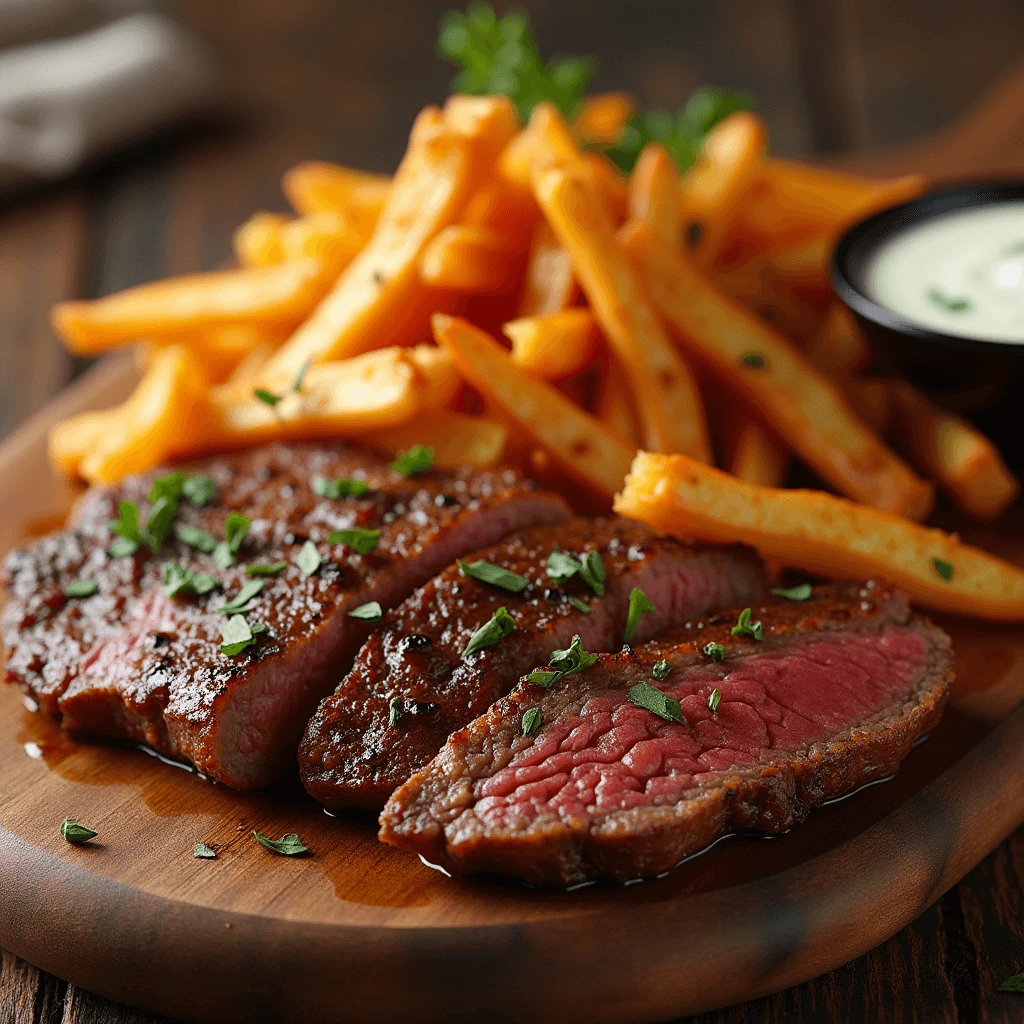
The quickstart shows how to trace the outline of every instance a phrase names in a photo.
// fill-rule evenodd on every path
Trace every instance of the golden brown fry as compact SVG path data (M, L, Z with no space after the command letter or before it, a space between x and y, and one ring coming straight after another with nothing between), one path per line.
M464 383L451 355L445 348L431 344L422 344L407 349L407 357L419 374L419 401L421 410L433 410L446 409L452 405L464 388Z
M502 330L512 343L512 357L519 366L534 376L551 382L563 380L587 368L593 360L600 346L600 333L590 310L575 308L544 316L520 318L503 324Z
M243 356L222 386L226 389L230 389L232 393L243 398L247 398L258 384L259 377L263 368L275 350L274 346L264 342L256 345Z
M541 220L536 229L527 264L525 285L518 312L520 316L541 316L555 313L570 307L577 298L578 290L570 255L561 244L546 221Z
M581 174L588 180L596 193L601 196L615 226L621 226L628 216L629 196L629 182L609 158L600 153L588 152L582 154L582 158L578 166Z
M742 415L736 425L732 452L728 460L729 472L744 482L766 487L781 487L785 481L790 461L789 450L777 435L761 424L756 418L749 415Z
M142 338L160 339L198 330L239 324L270 331L294 324L310 313L331 283L320 264L310 260L298 260L272 266L210 272L153 282L99 299L57 303L52 312L52 325L70 350L79 355L95 355Z
M632 448L638 448L641 439L639 420L630 388L628 376L618 360L613 353L606 351L602 360L601 372L595 402L595 415L609 430Z
M514 363L509 353L493 339L464 320L435 313L432 324L436 340L450 351L464 379L487 399L502 408L507 415L559 464L564 473L606 495L611 495L620 487L633 452L598 421L570 401L552 386L529 376Z
M572 125L572 133L582 145L613 146L619 141L623 131L635 112L635 101L629 94L621 92L608 92L587 98Z
M932 488L920 479L855 416L838 388L814 368L793 345L747 310L723 294L646 224L631 224L622 244L663 315L676 329L681 343L731 388L739 392L801 458L837 490L888 512L923 519L932 506Z
M689 251L699 266L707 267L713 264L744 200L747 190L763 161L767 142L767 128L756 114L740 110L721 121L707 136L698 160L682 179L682 205L688 217L686 228L688 239L692 240Z
M663 146L657 143L649 143L640 154L630 176L628 200L629 216L633 219L647 221L672 245L680 245L679 190L679 175L677 166Z
M501 177L494 175L470 198L460 219L463 224L491 229L501 235L505 242L506 247L517 251L527 247L539 221L539 210L529 191L512 187Z
M644 426L645 446L656 451L682 451L708 462L712 456L701 399L694 376L676 350L638 280L618 248L613 227L592 187L568 166L551 166L538 171L534 183L535 194L551 226L572 258L575 271L603 333L628 372Z
M282 229L289 223L289 218L281 214L265 212L257 212L235 231L233 242L233 248L239 264L244 267L268 266L282 262L286 258L284 248L281 242Z
M340 213L363 234L371 234L390 193L392 179L386 176L355 170L324 161L307 161L294 166L285 173L282 180L282 190L296 212L302 216L324 212Z
M424 284L437 289L461 293L495 294L504 292L510 288L514 280L518 255L503 236L495 230L478 226L459 224L444 228L426 245L419 259L419 275Z
M1006 467L996 446L965 420L936 406L909 384L894 380L890 385L899 439L910 457L951 496L958 506L971 516L984 520L995 519L1015 500L1019 492L1019 483Z
M681 456L665 456L641 452L637 455L624 488L614 504L616 512L679 536L717 543L743 542L791 567L815 574L860 580L876 577L886 579L906 590L915 602L935 609L1001 621L1024 621L1024 571L959 541L956 537L820 491L770 489L755 486Z
M352 437L388 455L396 455L418 443L434 448L433 467L445 470L454 470L467 466L483 470L495 465L502 459L508 432L504 424L489 418L436 410L419 415L412 421L401 426L376 430L361 437Z
M839 300L832 303L819 331L810 340L806 349L807 356L817 367L830 373L843 374L856 374L865 369L871 361L871 349L850 312Z
M290 379L305 362L344 358L377 348L418 340L425 325L426 314L433 303L418 273L420 256L432 237L454 220L489 172L496 149L516 115L509 101L500 98L458 97L475 103L473 118L467 104L452 106L452 116L429 106L419 116L411 134L409 148L399 168L372 239L340 276L332 291L271 362L267 369L269 383ZM477 134L467 134L454 125L475 124Z
M841 374L836 374L832 377L846 396L851 406L862 421L870 426L877 434L884 436L888 433L892 417L892 407L891 392L888 381L883 378Z

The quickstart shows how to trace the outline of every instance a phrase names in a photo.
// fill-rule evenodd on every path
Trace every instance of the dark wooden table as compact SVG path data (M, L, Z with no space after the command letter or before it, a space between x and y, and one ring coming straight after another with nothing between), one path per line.
M448 4L434 0L174 0L166 5L209 43L223 69L223 115L90 170L68 184L0 202L0 436L8 433L85 368L59 348L48 325L48 308L58 298L94 296L162 275L214 266L229 256L231 232L254 208L283 209L278 183L283 168L314 155L372 169L391 169L400 156L411 119L424 102L442 99L451 71L432 55L438 17ZM597 87L631 89L647 103L676 107L699 82L753 89L771 130L775 153L800 156L882 148L933 131L958 115L1020 56L1024 9L1019 0L881 0L649 0L629 4L581 0L527 1L545 52L597 53L602 64ZM696 1018L704 1024L729 1021L1015 1021L1024 1019L1024 997L997 993L1001 979L1024 968L1024 829L1006 842L911 926L869 954L835 972L771 998ZM79 990L0 950L0 1024L38 1024L153 1021L151 1017ZM1024 153L1024 75L1021 70L1019 117L1005 120L1014 145Z

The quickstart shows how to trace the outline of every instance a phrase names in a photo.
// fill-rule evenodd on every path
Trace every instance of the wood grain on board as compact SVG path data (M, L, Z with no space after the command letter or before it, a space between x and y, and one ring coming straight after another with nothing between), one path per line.
M436 20L448 3L361 3L179 0L167 5L208 39L226 70L226 86L244 116L242 124L204 134L198 144L157 146L89 174L69 187L0 211L0 433L11 430L83 367L62 352L47 327L49 304L68 295L97 295L159 275L214 266L230 253L230 230L254 208L284 208L276 185L282 168L303 157L323 156L374 169L390 169L399 156L410 120L423 101L441 98L450 72L431 53ZM879 150L957 119L982 90L1018 57L1024 14L1013 0L978 0L968 18L955 0L821 0L730 0L714 5L654 3L637 6L567 0L527 4L547 52L597 52L604 66L597 86L634 89L646 102L675 106L701 81L754 89L771 127L776 153L803 156L856 144ZM911 1020L1019 1020L1021 1001L995 991L1004 976L1024 967L1020 906L1024 867L1024 837L1019 833L891 940L821 978L733 1009L700 1015L702 1024L730 1021ZM981 109L938 138L858 160L866 170L924 169L939 174L1024 170L1024 74L1011 72ZM4 953L0 979L0 1022L155 1021L154 1017L91 995ZM365 877L398 891L390 899L419 899L444 881L427 876L413 885L396 885L399 874L379 852L366 867L337 872L344 897L363 892ZM975 667L1006 679L1016 655L1001 633L957 637ZM117 751L105 763L127 758L134 781L91 786L116 806L120 786L139 791L171 769L143 764L141 754ZM964 722L1000 717L1017 695L1013 684L963 698ZM861 829L887 809L874 803L879 791L825 811L838 826ZM182 799L153 794L140 811L166 829ZM323 880L336 866L318 867L310 862L274 897L283 900L315 869L324 903L336 898ZM813 856L814 838L828 846L825 824L800 854L767 842L778 862ZM743 856L723 848L714 854L719 889ZM806 13L811 6L843 51L836 61ZM29 504L67 500L61 484L18 497ZM912 785L914 771L927 774L924 759L911 762L896 785ZM700 877L679 875L679 892L702 885ZM333 835L335 826L319 819L312 835ZM637 989L660 984L659 979L637 976ZM239 843L241 859L265 866ZM189 792L198 780L186 779L172 789ZM78 771L76 755L67 755L65 771ZM116 389L125 378L115 374L104 385ZM16 707L17 728L31 718Z

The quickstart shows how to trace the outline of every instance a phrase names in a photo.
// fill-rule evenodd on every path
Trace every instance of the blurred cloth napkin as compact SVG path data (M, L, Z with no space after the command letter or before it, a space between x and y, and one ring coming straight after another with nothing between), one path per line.
M54 179L69 174L89 160L144 137L207 105L213 84L212 62L196 39L165 16L140 10L142 3L123 0L0 0L0 188L40 179Z

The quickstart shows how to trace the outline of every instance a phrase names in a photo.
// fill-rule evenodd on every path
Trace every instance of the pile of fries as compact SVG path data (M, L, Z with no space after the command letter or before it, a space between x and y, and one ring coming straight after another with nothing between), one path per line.
M752 542L772 554L772 531L750 531L748 511L783 485L793 455L857 510L922 534L937 484L970 516L993 519L1014 500L1018 488L993 445L966 422L940 410L905 383L871 375L870 350L828 284L830 248L845 228L871 212L917 196L926 186L919 176L875 181L769 157L765 124L750 111L734 112L709 133L696 164L683 175L661 144L648 144L628 178L599 149L614 144L633 111L627 96L592 96L570 124L550 102L537 104L525 129L505 97L456 95L419 113L393 179L314 161L291 168L282 184L295 216L258 212L234 236L238 268L165 280L92 301L61 302L52 323L72 353L90 356L135 344L142 378L134 394L120 407L76 415L53 428L50 453L56 467L99 484L173 460L280 439L346 439L392 454L418 443L435 449L435 466L518 464L583 507L605 506L620 491L638 450L647 453L616 508L680 533ZM719 529L699 528L694 504L653 486L652 465L665 481L703 480L720 494ZM888 571L880 542L881 573L905 582L925 603L967 611L968 592ZM848 562L819 558L817 572L852 570ZM801 565L789 543L773 545L788 564ZM1024 617L1024 597L1016 594L1013 617ZM948 563L946 547L931 558Z

